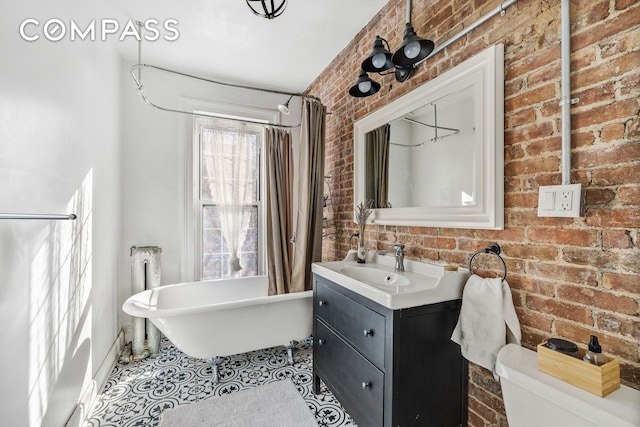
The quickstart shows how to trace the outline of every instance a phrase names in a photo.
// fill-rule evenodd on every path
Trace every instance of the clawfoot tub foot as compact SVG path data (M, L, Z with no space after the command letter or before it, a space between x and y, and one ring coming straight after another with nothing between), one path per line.
M219 369L220 365L222 362L223 358L221 357L216 357L209 359L212 365L212 371L213 375L212 380L213 384L215 385L219 383Z
M293 340L292 341L288 341L290 342L284 346L287 350L287 361L289 365L293 365L294 363L293 355L293 351L296 346L298 342Z

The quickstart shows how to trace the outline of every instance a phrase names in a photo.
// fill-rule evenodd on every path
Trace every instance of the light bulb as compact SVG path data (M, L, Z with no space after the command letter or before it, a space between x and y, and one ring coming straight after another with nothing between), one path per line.
M418 41L414 41L409 43L404 47L404 53L407 58L412 59L416 58L418 55L420 51L420 44Z
M288 107L288 101L287 104L281 104L277 107L280 112L284 114L290 114L290 110Z
M363 81L358 84L358 90L362 93L367 93L370 91L371 87L371 81Z
M380 53L375 55L374 55L372 59L372 64L375 68L379 69L383 67L385 65L386 61L386 57L384 53Z

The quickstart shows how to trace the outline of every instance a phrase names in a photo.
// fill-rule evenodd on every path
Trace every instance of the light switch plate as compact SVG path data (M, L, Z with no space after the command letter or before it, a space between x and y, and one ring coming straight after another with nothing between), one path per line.
M538 212L538 217L577 217L584 216L585 197L585 193L580 184L570 184L566 185L541 186L539 189Z

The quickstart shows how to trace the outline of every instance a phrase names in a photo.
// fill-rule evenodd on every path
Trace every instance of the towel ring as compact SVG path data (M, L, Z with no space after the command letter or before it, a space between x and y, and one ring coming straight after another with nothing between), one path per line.
M496 243L491 243L487 248L474 252L471 257L468 264L468 268L471 273L473 273L472 268L472 262L475 256L481 253L493 254L497 256L500 260L503 266L504 272L502 280L503 282L506 278L507 272L507 268L504 259L500 256L501 250L500 246Z

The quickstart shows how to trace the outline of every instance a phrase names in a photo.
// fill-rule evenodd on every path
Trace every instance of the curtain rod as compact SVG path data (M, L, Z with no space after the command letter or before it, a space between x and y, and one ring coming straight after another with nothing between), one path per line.
M136 90L145 103L159 110L196 116L203 116L219 118L222 117L212 113L200 112L194 112L164 107L156 104L147 98L140 77L135 75L137 70L139 74L141 68L149 68L210 83L236 88L252 90L263 92L283 95L296 96L321 102L320 98L311 95L300 93L294 93L276 90L255 87L244 85L222 82L186 73L144 63L140 63L133 65L130 69L130 73L136 85ZM261 124L267 126L281 128L297 128L301 126L301 122L296 125L285 125L276 123L255 121L247 119L224 117L226 119L234 121L246 123Z
M13 219L20 220L25 219L32 220L30 219L39 220L74 220L78 217L74 214L70 214L66 215L62 214L27 214L5 213L0 213L0 219Z

